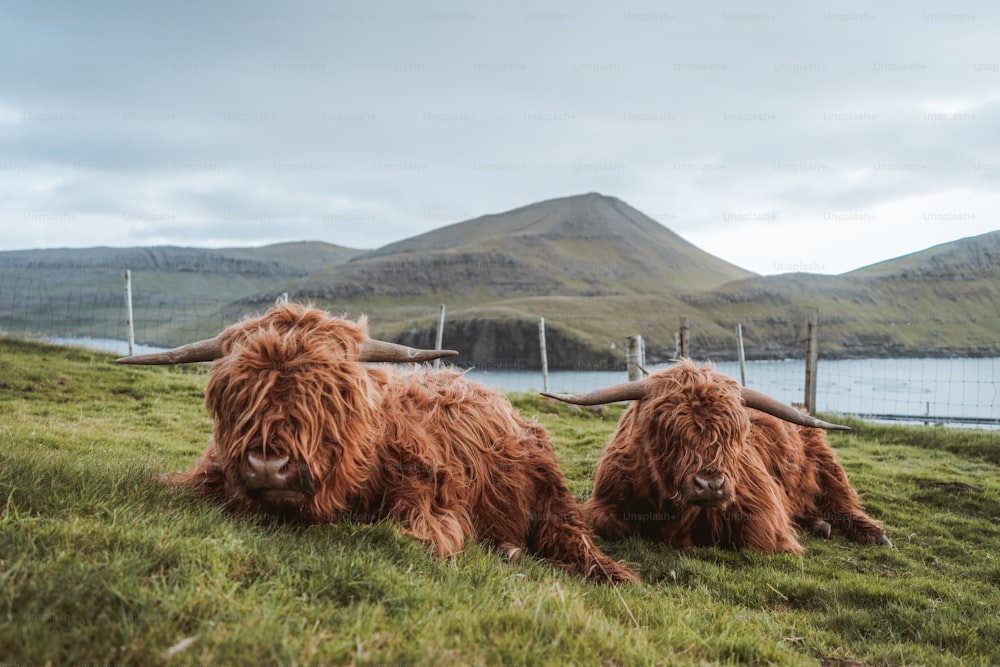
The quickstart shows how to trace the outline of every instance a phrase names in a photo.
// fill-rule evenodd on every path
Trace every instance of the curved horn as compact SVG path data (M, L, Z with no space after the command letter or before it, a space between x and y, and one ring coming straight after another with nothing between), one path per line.
M376 340L370 340L360 344L359 361L368 362L402 363L411 362L424 362L446 357L458 356L458 351L448 350L422 350L402 345Z
M115 361L119 364L144 365L167 365L174 364L213 361L224 356L219 338L212 338L201 341L184 345L173 349L162 352L120 358Z
M584 394L557 394L541 392L544 396L565 402L580 405L596 405L624 401L639 400L645 397L646 389L643 380L629 382L600 389Z
M119 364L146 365L164 365L213 361L224 356L219 338L212 338L162 352L121 358L115 361ZM422 350L376 340L371 340L360 344L359 361L368 362L420 362L459 355L457 351L447 350Z
M756 409L789 422L808 427L819 428L830 430L839 430L850 431L851 427L829 423L800 412L789 406L765 394L742 386L741 391L744 404L748 407Z

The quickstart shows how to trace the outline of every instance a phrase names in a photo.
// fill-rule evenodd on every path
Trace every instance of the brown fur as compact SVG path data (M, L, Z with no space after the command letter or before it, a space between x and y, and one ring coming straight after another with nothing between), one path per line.
M390 366L374 367L355 361L359 343L368 339L365 319L351 322L302 305L284 305L228 328L221 336L225 356L211 368L205 402L214 421L213 438L192 471L174 476L172 482L222 502L237 514L300 519L309 522L396 520L405 532L429 544L442 558L459 553L467 539L478 539L510 555L522 549L597 581L615 584L638 580L633 572L603 555L594 545L581 508L567 488L546 431L538 423L521 418L504 397L464 378L459 372L422 367L406 370ZM276 459L287 455L298 470L304 492L299 502L267 502L249 492L241 471L251 450Z
M584 508L596 533L612 540L635 534L681 547L704 545L737 548L745 547L769 553L803 551L794 528L796 523L828 538L831 528L859 543L880 543L886 534L866 513L821 430L794 425L742 405L738 383L708 368L684 361L646 378L647 397L629 405L597 466L594 494ZM728 499L716 506L693 505L692 476L725 474Z

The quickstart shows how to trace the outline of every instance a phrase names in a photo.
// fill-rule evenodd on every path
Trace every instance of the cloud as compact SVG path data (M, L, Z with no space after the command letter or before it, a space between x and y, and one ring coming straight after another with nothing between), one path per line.
M11 107L0 103L0 126L8 125L15 125L23 122L24 114Z
M913 200L964 191L978 213L962 232L988 231L996 217L998 97L993 94L999 76L989 4L972 2L953 12L933 3L819 6L784 3L756 9L733 1L663 8L662 3L517 3L500 6L445 2L423 7L383 0L365 5L177 2L166 5L53 2L10 5L0 26L5 55L0 58L0 134L3 248L136 244L235 245L310 238L368 249L454 222L549 198L597 190L623 199L707 250L754 271L769 273L795 255L839 273L869 261L833 242L786 246L844 231L885 259L910 251L889 222L910 214L922 232L905 238L933 243L951 240L955 227L923 221ZM830 225L875 210L883 213L865 225Z

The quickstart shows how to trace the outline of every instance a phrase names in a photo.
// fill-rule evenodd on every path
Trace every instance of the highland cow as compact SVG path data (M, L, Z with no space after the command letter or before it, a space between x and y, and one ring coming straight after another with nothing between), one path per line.
M597 465L594 493L584 507L591 526L598 535L611 540L636 535L680 547L709 546L753 549L768 553L803 551L795 530L796 524L828 539L832 529L858 543L891 545L883 529L864 512L860 501L821 429L847 429L810 417L712 370L686 360L643 379L579 396L549 395L576 404L596 404L631 400Z
M285 304L229 327L215 338L164 353L121 359L119 363L154 364L216 360L210 371L204 400L214 422L209 446L190 472L175 474L169 482L194 491L226 506L235 514L312 523L393 520L407 533L426 543L441 557L455 556L469 539L478 539L512 558L524 551L602 583L618 584L638 580L633 572L602 554L594 544L581 507L565 484L547 433L538 423L521 418L504 397L469 380L453 370L420 367L368 366L365 362L424 361L457 353L422 351L370 339L365 322L336 318L315 308Z

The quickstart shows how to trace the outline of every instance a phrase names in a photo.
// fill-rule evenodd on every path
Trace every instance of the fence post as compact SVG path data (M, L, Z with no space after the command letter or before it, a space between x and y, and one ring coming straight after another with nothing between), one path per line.
M816 411L817 383L818 355L818 309L814 308L809 310L807 324L805 383L805 408L809 414L814 415Z
M745 357L742 324L738 323L736 326L736 330L738 350L738 356L741 386L746 386Z
M442 350L443 346L443 333L445 321L446 309L446 304L440 304L440 312L436 338L435 350ZM441 362L440 358L434 360L434 368L440 368Z
M124 275L125 287L124 285L125 293L126 318L128 349L128 355L133 357L135 344L133 309L131 283L131 270L126 270Z
M543 391L548 391L549 385L547 355L544 317L540 317L539 322L539 337L540 351L541 367L543 382Z
M627 337L626 342L626 357L629 382L643 378L644 356L644 346L641 334Z
M681 316L677 348L675 357L680 358L689 358L689 324L687 316Z

